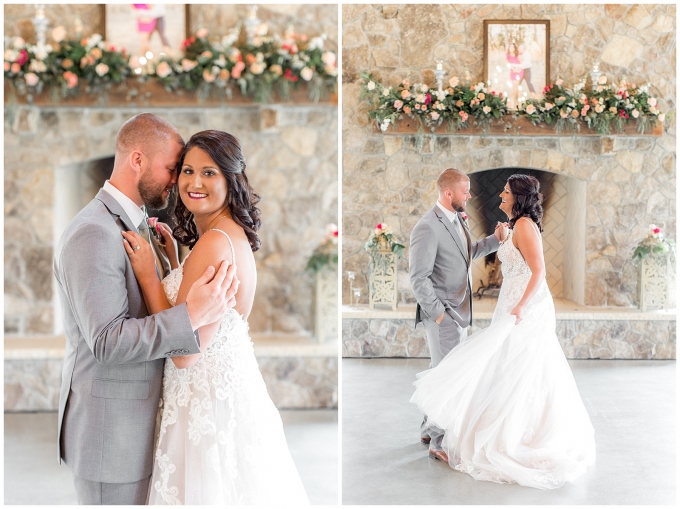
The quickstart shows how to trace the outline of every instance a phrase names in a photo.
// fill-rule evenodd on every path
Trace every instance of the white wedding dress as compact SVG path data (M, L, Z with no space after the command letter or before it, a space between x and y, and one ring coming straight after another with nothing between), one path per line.
M554 305L545 278L526 308L523 319L515 326L515 316L510 314L523 295L531 276L531 271L519 251L512 243L512 231L497 252L502 264L503 281L491 325L468 338L449 353L437 367L418 374L417 388L411 400L428 416L428 421L446 432L441 446L448 454L450 466L479 480L518 484L541 489L557 488L583 474L595 459L594 430L577 389L573 376L555 333L556 323Z
M287 446L280 416L269 396L256 361L247 323L233 308L224 317L211 343L194 366L179 370L170 359L165 360L160 431L157 442L148 504L241 505L308 505L309 501ZM183 264L165 278L162 283L170 304L175 304L183 275ZM232 244L232 260L236 259Z

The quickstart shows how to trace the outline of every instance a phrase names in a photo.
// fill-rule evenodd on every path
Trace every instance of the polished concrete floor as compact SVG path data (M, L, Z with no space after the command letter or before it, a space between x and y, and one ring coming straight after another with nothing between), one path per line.
M6 413L4 424L4 505L41 505L45 504L68 505L77 503L70 470L57 462L56 427L57 413ZM338 503L338 412L334 410L283 410L281 414L288 445L312 504L334 505Z
M368 505L391 504L433 505L438 504L512 504L517 505L540 504L676 504L676 369L674 361L633 361L579 360L569 361L582 397L595 429L597 460L588 472L574 482L555 490L546 491L509 484L476 481L468 475L454 471L447 464L428 458L427 447L419 442L419 427L422 417L416 406L409 403L416 373L427 369L427 359L343 359L342 380L342 503Z

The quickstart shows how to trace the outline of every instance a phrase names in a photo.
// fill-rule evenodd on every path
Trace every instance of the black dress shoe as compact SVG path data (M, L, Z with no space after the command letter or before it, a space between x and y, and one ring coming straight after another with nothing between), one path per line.
M431 437L421 437L421 443L428 445L429 445L431 441Z

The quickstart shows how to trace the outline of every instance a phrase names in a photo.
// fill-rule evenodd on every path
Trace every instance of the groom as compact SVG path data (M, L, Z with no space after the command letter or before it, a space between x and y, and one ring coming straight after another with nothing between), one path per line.
M59 454L72 472L79 504L145 504L152 468L156 418L158 410L165 357L200 353L199 327L216 322L233 304L238 282L234 275L234 267L223 263L217 271L212 267L192 286L185 303L150 316L123 245L122 231L132 230L150 239L144 206L164 208L177 177L176 166L184 146L183 138L170 123L151 113L134 116L124 124L117 135L113 174L98 194L68 225L55 250L54 268L67 340L60 395L58 424Z
M470 196L470 181L467 175L456 169L451 168L443 171L437 181L439 197L433 208L428 211L415 226L410 237L410 247L409 264L411 285L417 302L415 325L423 321L431 358L430 368L436 367L445 356L467 336L467 328L471 323L472 293L470 279L470 265L472 260L496 251L500 242L507 237L508 229L505 224L498 224L494 234L472 244L468 227L462 215ZM447 454L442 448L443 430L428 424L426 415L421 425L421 442L430 445L429 456L447 462Z

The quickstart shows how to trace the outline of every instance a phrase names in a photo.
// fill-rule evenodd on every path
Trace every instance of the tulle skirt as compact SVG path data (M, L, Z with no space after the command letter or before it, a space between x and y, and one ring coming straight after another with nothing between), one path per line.
M594 430L579 394L571 371L555 334L554 309L551 298L548 306L538 306L516 326L514 315L498 316L489 327L471 336L451 351L437 367L418 374L417 388L411 400L428 418L428 423L445 430L442 446L448 455L450 466L479 480L518 484L541 489L557 488L583 474L595 459Z

